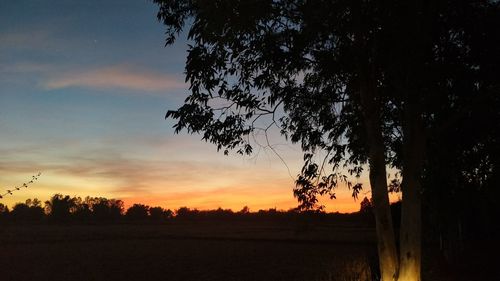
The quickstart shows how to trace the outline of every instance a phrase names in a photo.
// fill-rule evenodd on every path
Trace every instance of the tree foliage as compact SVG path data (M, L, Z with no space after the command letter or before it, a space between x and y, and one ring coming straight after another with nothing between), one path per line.
M500 56L496 46L500 43L500 34L495 28L500 25L500 5L498 1L411 1L405 4L398 1L306 1L254 0L250 1L156 0L160 9L157 17L167 26L167 44L171 44L183 29L187 29L189 44L185 78L190 85L190 94L179 109L167 112L166 117L176 118L175 132L186 129L190 133L200 133L205 141L212 142L226 154L233 149L242 155L253 152L252 140L255 134L275 127L288 139L301 145L304 155L304 165L297 179L294 193L303 208L310 209L317 206L317 195L328 195L335 199L335 188L341 183L347 183L356 198L362 186L350 181L349 176L359 176L368 163L379 240L379 254L391 253L379 259L386 263L383 279L397 279L397 275L420 280L420 214L422 197L429 208L433 197L439 202L462 187L469 192L498 181L498 140L499 90ZM388 188L403 191L401 221L401 254L396 254L387 196L387 183L385 171L387 165L399 169L403 181L393 180ZM453 187L447 184L434 189L430 182L444 175L463 182ZM442 166L455 159L459 160L448 169ZM319 153L326 155L322 161L314 156ZM460 133L469 135L461 140ZM441 151L450 145L451 151Z
M175 127L177 132L183 129L202 134L204 140L214 143L227 154L230 149L236 149L239 154L250 154L253 149L251 141L253 133L268 130L273 126L279 129L284 136L294 142L300 142L304 153L304 167L298 179L295 194L304 207L309 208L315 206L317 194L329 194L335 198L333 190L340 181L346 181L345 175L326 171L325 164L333 164L333 171L348 164L351 174L359 175L366 160L366 149L359 108L352 96L354 90L351 86L355 65L352 54L353 18L348 12L351 7L349 2L338 1L335 5L327 5L321 1L218 1L209 3L204 1L157 1L160 5L159 17L167 26L167 43L171 43L189 16L193 21L188 33L191 41L186 67L186 80L190 82L191 92L184 105L177 110L168 112L167 116L179 120ZM324 163L316 163L313 154L319 151L326 151L327 156ZM354 185L354 196L362 186ZM258 122L267 118L268 123ZM220 17L221 13L229 17Z
M341 182L350 183L345 173L339 173L340 168L347 168L350 175L359 176L368 158L366 131L363 122L363 110L359 95L359 88L369 72L379 94L377 105L382 119L381 126L387 164L402 169L402 144L404 113L411 104L415 104L422 119L425 135L438 142L444 128L461 126L460 120L470 117L470 111L481 112L480 108L472 108L474 104L487 105L497 104L498 85L495 76L498 58L495 48L498 42L498 34L493 28L498 25L498 3L487 1L440 1L430 4L369 1L174 1L156 0L160 8L158 17L167 27L167 44L173 43L177 34L186 28L190 42L186 66L186 79L190 84L190 94L179 109L168 112L166 117L177 119L176 132L185 129L191 133L201 133L204 140L214 143L226 154L233 149L242 154L253 152L253 134L275 127L289 140L300 143L304 153L304 166L298 178L295 194L304 208L313 208L317 202L316 194L328 194L334 199L334 188ZM362 185L353 183L353 196L357 196ZM475 124L494 116L475 116ZM319 152L326 153L324 160L313 157Z

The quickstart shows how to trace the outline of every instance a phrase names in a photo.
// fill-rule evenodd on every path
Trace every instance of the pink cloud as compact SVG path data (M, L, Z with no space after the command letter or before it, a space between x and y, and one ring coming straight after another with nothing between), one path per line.
M112 67L100 68L82 72L72 72L58 75L47 80L43 85L48 89L58 89L70 87L86 87L103 89L116 88L155 92L162 91L187 88L187 85L181 80L176 77L169 76L164 74L154 72L147 70L133 69L127 66L114 66Z

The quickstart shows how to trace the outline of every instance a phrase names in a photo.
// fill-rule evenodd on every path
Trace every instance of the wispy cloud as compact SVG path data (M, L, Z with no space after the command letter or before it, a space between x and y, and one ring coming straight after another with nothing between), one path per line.
M48 89L58 89L70 87L85 87L103 89L117 88L144 91L161 91L186 88L186 84L179 78L143 69L135 69L129 66L113 66L111 67L99 68L81 72L73 72L61 74L49 78L43 85Z
M13 48L30 49L41 48L45 48L53 45L53 36L52 32L46 29L42 29L38 28L38 29L27 32L19 31L19 30L7 32L0 32L1 49Z
M21 74L38 73L36 74L43 73L53 71L54 66L47 64L36 63L30 62L16 62L18 63L10 64L2 64L2 66L0 66L0 73L5 74Z
M24 174L39 170L48 175L59 176L76 179L88 179L105 180L107 184L106 189L122 195L135 196L139 194L155 193L159 191L170 192L201 190L210 190L238 186L267 185L272 184L266 179L271 172L258 169L264 176L255 179L254 172L227 162L223 163L210 163L209 160L187 161L172 159L161 160L130 156L126 156L117 151L101 149L85 149L79 152L71 152L66 147L66 153L62 155L57 155L51 151L52 155L37 156L28 150L24 152L17 151L17 155L8 152L8 150L0 149L6 157L0 160L0 175Z
M37 157L19 157L33 154L30 150L10 152L6 150L0 149L5 158L0 159L0 178L4 179L15 178L1 184L8 186L16 184L34 172L43 171L43 177L37 185L21 194L23 198L37 196L43 199L55 193L62 193L81 196L102 196L123 199L127 205L135 203L143 203L173 208L184 206L202 209L211 209L221 207L237 210L246 205L255 210L276 207L282 209L294 208L297 203L291 192L293 181L284 174L278 176L276 170L268 167L243 165L236 165L230 162L218 163L207 159L203 161L185 161L173 159L162 159L139 158L106 149L85 149L79 153L66 151L63 156L47 155L47 159L32 159ZM359 203L352 200L349 189L341 188L337 190L337 200L322 200L328 210L345 212L358 210ZM12 198L13 202L20 199ZM31 191L35 195L29 195Z

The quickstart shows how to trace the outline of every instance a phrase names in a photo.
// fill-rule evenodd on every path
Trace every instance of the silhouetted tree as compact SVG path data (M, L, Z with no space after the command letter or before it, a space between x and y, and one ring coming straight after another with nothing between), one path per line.
M200 212L196 209L191 209L187 207L181 207L175 211L176 215L175 217L179 219L193 219L197 217L199 213Z
M233 215L234 215L233 211L230 209L223 209L220 207L214 210L201 211L202 214L206 217L214 219L228 219L234 217Z
M11 214L11 215L14 220L19 221L28 220L29 218L29 206L24 203L16 203L13 207Z
M146 205L140 204L134 204L134 205L128 208L125 215L126 215L127 219L132 220L145 220L148 218L149 212L150 207Z
M72 213L76 211L76 198L73 198L68 195L65 196L61 194L55 194L49 200L45 202L45 206L47 214L48 214L50 219L57 222L68 222Z
M364 197L360 204L360 213L372 213L373 209L373 206L371 200L370 200L366 197Z
M10 212L8 206L4 205L5 204L0 203L0 221L5 221L8 217Z
M81 221L88 222L92 217L92 213L91 206L88 201L89 196L84 200L81 199L83 198L77 197L75 200L76 208L73 214L76 220Z
M164 216L168 219L169 219L173 218L174 214L175 213L171 210L169 209L165 209L167 210L164 210Z
M27 199L26 201L26 205L28 205L30 213L30 217L35 221L39 221L43 219L45 215L44 208L42 207L42 203L39 199L35 198L33 199Z
M99 198L95 197L97 198L86 198L86 200L91 207L92 211L92 216L95 220L100 221L104 221L109 219L110 215L109 204L109 200L105 198Z
M98 221L115 221L119 220L122 215L124 211L124 206L123 201L114 199L110 199L99 197L91 198L93 197L87 197L85 200L90 207L92 211L92 218Z
M35 198L36 199L27 199L25 203L16 203L13 208L11 214L12 218L17 221L41 221L44 216L44 211L39 200Z
M123 215L124 209L124 202L121 200L114 199L110 199L108 203L109 205L109 216L111 220L118 220Z
M304 208L313 208L317 203L317 194L335 196L334 188L341 182L347 182L356 197L361 188L360 184L351 185L347 177L337 169L348 165L350 175L359 176L365 164L369 165L370 179L378 239L381 280L420 280L421 240L421 210L422 180L430 151L428 144L442 128L457 125L454 112L467 117L467 104L485 94L498 91L498 79L489 79L498 73L498 52L493 52L498 33L491 26L499 20L499 3L492 1L413 1L404 5L397 1L195 1L156 0L160 8L158 17L167 27L167 44L173 43L176 35L188 24L190 44L186 68L186 80L190 82L191 94L178 110L167 112L167 117L177 118L176 133L185 128L188 132L202 133L204 140L214 143L227 154L231 148L242 154L252 153L251 134L257 131L265 131L274 124L293 142L300 142L304 151L304 166L297 180L294 194ZM397 252L387 192L386 164L401 170L403 199L402 204L399 256ZM326 151L327 157L318 164L313 155L318 151ZM328 171L322 163L330 163L333 169ZM483 53L489 54L490 61L482 60ZM259 128L267 115L269 123Z
M149 214L151 219L155 221L164 221L171 218L173 214L171 210L166 210L161 207L157 206L159 207L153 207L149 208Z
M239 214L246 215L250 213L250 208L248 206L244 206L238 213Z

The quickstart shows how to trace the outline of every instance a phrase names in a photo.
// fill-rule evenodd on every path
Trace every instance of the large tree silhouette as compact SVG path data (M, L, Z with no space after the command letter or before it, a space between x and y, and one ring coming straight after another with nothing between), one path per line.
M77 207L77 199L68 195L63 196L62 194L54 194L50 199L45 202L45 206L46 210L49 215L50 219L57 222L69 222L71 214L76 211Z
M303 208L315 208L318 195L329 194L333 197L340 181L348 182L355 197L362 185L352 184L341 168L347 167L347 174L358 176L368 166L378 239L379 260L382 280L420 280L421 233L422 178L434 149L429 143L457 142L439 136L439 132L462 124L458 121L476 109L469 107L472 101L498 101L492 93L498 93L498 81L492 78L497 70L498 54L491 51L499 35L493 28L499 21L499 3L488 1L413 1L402 3L398 1L277 1L265 0L243 1L222 0L216 1L192 1L157 0L160 9L157 17L167 26L167 44L173 43L177 34L187 27L190 42L186 66L186 79L190 84L190 94L181 108L167 113L167 117L177 118L176 133L184 129L191 133L202 133L204 140L213 143L226 154L233 149L242 154L250 154L252 150L251 134L276 126L286 138L301 144L304 154L304 166L296 182L294 193ZM387 165L400 169L403 179L401 187L403 195L399 255L397 249L389 206L386 170ZM318 161L314 154L326 152L325 161Z
M134 204L134 205L127 209L126 214L125 214L128 219L133 220L146 220L149 215L149 213L150 207L146 205L140 204Z
M39 200L35 198L36 199L30 200L32 199L27 199L25 203L16 203L13 207L11 214L15 222L16 221L41 221L44 216L44 211Z

